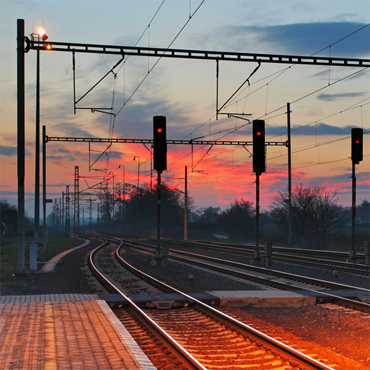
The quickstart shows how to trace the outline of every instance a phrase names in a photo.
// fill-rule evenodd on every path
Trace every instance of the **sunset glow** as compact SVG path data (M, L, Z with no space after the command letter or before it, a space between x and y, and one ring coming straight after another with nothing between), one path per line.
M252 141L252 120L264 120L266 124L263 134L266 142L287 143L287 102L291 106L292 184L320 185L337 192L340 204L351 205L351 127L363 128L363 161L356 165L357 203L370 198L369 158L370 94L369 90L370 74L367 68L328 66L227 61L203 60L150 57L126 54L121 62L122 56L76 53L55 51L51 42L44 47L51 52L41 51L41 125L46 125L46 134L52 137L123 139L153 139L153 117L158 115L167 117L167 140L205 140ZM1 126L1 197L13 204L17 202L16 62L15 39L17 18L24 17L26 24L26 36L33 34L33 25L45 21L49 41L109 45L121 45L164 48L237 52L367 59L369 55L369 2L360 0L353 5L342 1L333 9L331 1L311 2L288 1L290 12L286 11L272 1L265 0L257 7L250 1L217 2L207 1L189 18L189 1L166 2L152 21L161 1L145 2L115 2L115 12L102 9L98 12L86 7L84 2L48 4L46 13L42 1L27 9L16 3L7 2L7 11L0 12L2 33L1 70L2 92L0 104ZM252 168L252 145L201 145L167 145L167 171L162 172L162 182L183 191L185 165L188 169L188 190L197 207L219 207L225 210L234 200L242 198L255 203L255 174ZM81 142L48 142L46 146L47 168L47 198L60 198L67 186L73 187L74 167L79 165L82 189L87 189L109 177L111 188L123 182L122 165L125 169L125 183L136 185L138 180L138 161L133 161L134 156L140 158L140 186L156 183L156 172L152 171L151 144ZM31 218L34 212L35 92L36 53L31 49L26 55L26 209ZM288 151L286 145L267 145L266 150L266 171L260 176L261 210L267 210L277 193L286 189L288 178ZM200 4L200 0L192 3L192 13ZM40 36L45 35L45 29L38 28ZM187 25L174 41L176 35L189 20Z

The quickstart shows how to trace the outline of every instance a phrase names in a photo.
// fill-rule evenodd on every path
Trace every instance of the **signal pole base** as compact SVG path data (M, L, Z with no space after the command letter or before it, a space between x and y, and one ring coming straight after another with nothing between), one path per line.
M355 263L357 258L357 254L356 250L353 249L350 251L349 260Z

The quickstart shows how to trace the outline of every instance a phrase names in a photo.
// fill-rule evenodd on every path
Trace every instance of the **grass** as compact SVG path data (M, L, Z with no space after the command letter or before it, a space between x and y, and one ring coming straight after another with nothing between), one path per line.
M11 276L17 272L18 262L18 237L1 237L0 254L0 283L5 278ZM62 246L70 243L70 239L62 237L50 237L48 243L46 252L43 251L43 245L39 245L38 249L38 253L39 259L52 253L57 249ZM33 237L25 237L25 272L29 271L28 244L31 241L33 241Z

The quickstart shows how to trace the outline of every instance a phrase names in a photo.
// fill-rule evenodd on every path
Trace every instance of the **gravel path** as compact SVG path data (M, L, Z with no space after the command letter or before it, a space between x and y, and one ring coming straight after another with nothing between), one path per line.
M97 283L91 274L87 265L87 254L94 248L101 244L101 241L93 240L87 246L77 249L63 257L60 264L56 265L54 272L48 273L44 273L39 271L23 275L7 276L3 277L0 288L0 295L34 295L49 294L82 293L86 294L99 293L105 293L104 289ZM78 240L71 240L68 244L55 251L54 255L83 244L84 241ZM40 262L45 262L53 256L48 255ZM38 267L40 271L43 265L40 263Z

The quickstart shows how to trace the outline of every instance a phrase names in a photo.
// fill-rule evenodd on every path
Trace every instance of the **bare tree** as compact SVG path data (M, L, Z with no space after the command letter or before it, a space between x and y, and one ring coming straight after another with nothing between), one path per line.
M332 233L344 226L348 218L348 209L343 206L338 204L337 192L328 190L323 186L311 186L305 187L301 184L293 186L292 195L292 202L291 206L292 214L292 229L295 239L301 241L305 239L320 238L324 240ZM288 204L286 201L289 192L285 191L279 193L273 200L271 215L280 232L286 234L288 226Z
M110 225L114 219L114 215L116 206L120 201L120 196L121 192L120 187L116 185L115 189L110 189L107 182L106 186L102 186L97 196L100 202L100 210L103 224Z
M255 210L253 207L253 202L247 201L240 199L241 200L236 200L231 204L229 208L222 212L220 219L221 223L223 229L230 234L233 239L238 240L249 240L255 236Z

